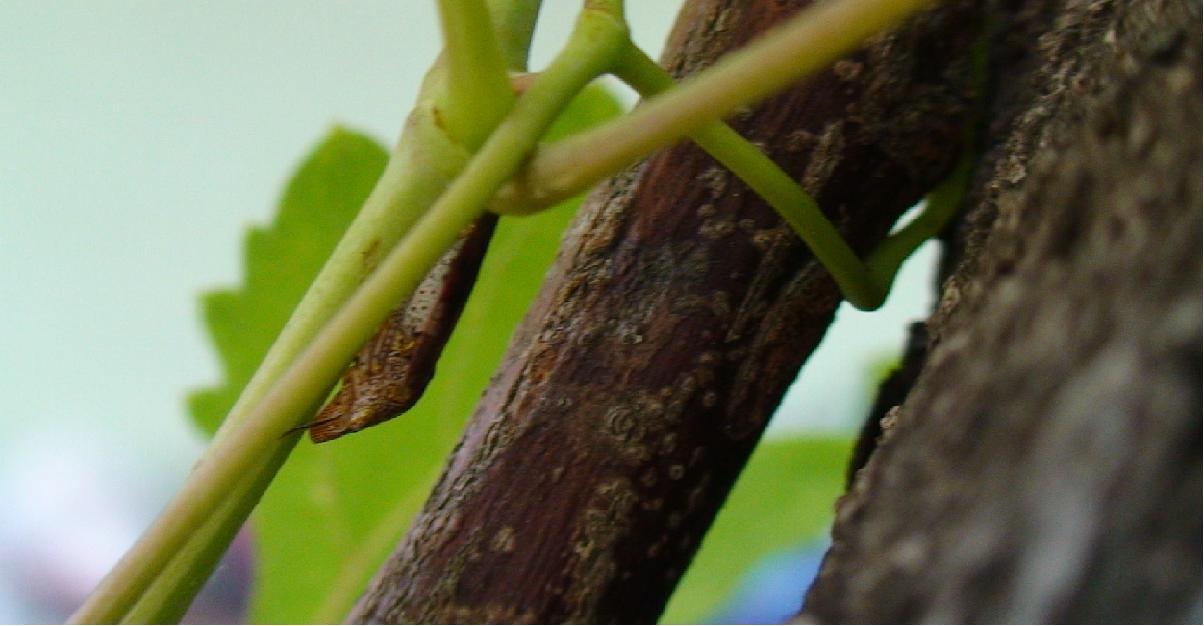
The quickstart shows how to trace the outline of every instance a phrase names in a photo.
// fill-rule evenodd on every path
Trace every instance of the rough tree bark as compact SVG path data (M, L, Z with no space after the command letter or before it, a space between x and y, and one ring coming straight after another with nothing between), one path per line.
M717 164L691 145L683 145L653 157L598 189L583 208L536 303L517 332L500 371L485 394L424 510L348 619L358 622L648 622L656 619L789 383L822 336L839 299L833 283L773 212ZM898 215L943 177L959 154L968 101L969 51L976 37L977 2L967 0L927 12L827 71L735 120L736 127L763 147L812 192L860 253L882 238ZM670 39L666 63L678 76L697 70L799 8L801 0L704 0L688 3Z
M989 4L993 80L980 133L982 153L939 306L928 324L929 354L907 399L883 419L880 443L839 505L833 545L800 619L810 621L1201 621L1201 394L1200 6L1195 0L1000 0ZM755 197L698 151L685 145L657 156L603 186L584 207L555 267L423 513L350 617L353 621L644 622L656 618L794 372L822 335L838 298L831 283L800 245ZM964 88L977 2L947 4L741 119L737 123L813 191L860 251L868 250L900 212L945 172L955 154L968 100ZM689 4L672 37L667 65L680 75L705 65L797 7L795 3L706 0Z
M1134 1L1022 0L992 7L1000 36L994 41L996 86L986 153L970 196L971 211L959 236L960 261L929 324L930 352L914 389L884 420L881 442L839 505L833 545L805 606L804 622L1201 622L1201 35L1199 2L1167 0Z

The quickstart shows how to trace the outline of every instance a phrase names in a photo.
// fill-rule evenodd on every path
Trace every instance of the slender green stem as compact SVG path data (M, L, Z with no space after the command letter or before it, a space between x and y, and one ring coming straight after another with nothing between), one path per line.
M812 197L764 153L722 122L712 122L691 133L690 138L739 177L772 206L803 240L833 277L850 304L862 310L878 309L885 300L900 266L924 241L940 232L956 212L967 183L972 164L972 154L966 149L953 172L929 194L924 210L909 224L883 241L863 262L847 244L839 232L822 213ZM615 74L645 97L651 97L671 88L675 84L668 73L634 45L630 45Z
M119 619L186 543L190 533L222 505L225 491L258 468L279 444L281 434L307 419L356 351L399 300L414 289L429 268L527 157L542 133L578 90L612 65L626 38L625 26L608 15L586 9L566 49L536 81L464 171L314 339L309 346L250 411L226 428L227 436L217 438L185 484L159 518L111 572L72 620L111 622Z
M521 72L527 69L530 44L543 0L487 0L496 35L509 69Z
M451 170L435 175L423 168L410 168L418 151L406 148L396 153L377 188L304 298L225 421L215 441L230 434L229 428L244 419L248 405L261 398L268 384L277 378L284 367L333 313L333 306L343 301L371 267L373 251L392 245L416 218L412 209L427 201L420 198L442 188L451 175ZM130 623L168 623L177 622L212 571L298 440L296 435L281 439L260 468L249 473L245 481L231 487L222 506L199 528L123 619ZM411 146L419 142L413 136L431 135L425 121L430 116L420 113L412 116L408 129L413 130L400 145ZM416 196L411 194L418 188L427 187L427 183L433 185ZM388 202L375 200L393 194L394 201ZM437 158L423 164L438 164Z
M815 4L741 50L727 55L712 67L687 80L667 94L651 100L624 118L549 146L539 151L514 183L504 188L490 208L502 214L520 213L547 206L575 194L655 150L667 146L707 124L776 93L806 75L819 70L862 43L868 37L892 25L931 2L927 0L835 0Z
M224 423L220 435L228 433L233 424L240 423L248 406L261 399L267 387L349 294L375 262L370 252L389 249L418 217L413 208L424 209L431 202L421 197L442 190L468 157L438 131L429 102L414 112L387 171L336 251L296 311ZM200 528L125 617L126 621L149 623L177 622L204 580L208 578L233 537L296 442L297 437L285 437L251 479L233 487L222 507ZM539 4L538 0L489 0L510 69L523 70ZM89 601L74 617L75 621L115 621L125 610L117 598L98 590ZM421 97L429 98L438 92L425 86Z
M439 130L429 106L418 106L406 126L407 136L400 142L378 184L287 323L221 427L199 464L203 466L213 450L228 444L233 430L245 421L249 408L262 399L271 385L368 274L382 250L390 248L436 198L467 161L467 153ZM72 617L72 621L109 623L119 621L159 573L160 566L145 568L123 558ZM197 527L197 544L222 543L217 538L229 535L230 520L220 520ZM262 491L229 485L228 496L250 500L227 510L248 512ZM264 460L288 452L296 438L276 440L274 449L263 453ZM165 579L165 587L180 587ZM210 553L197 547L196 554ZM248 478L249 483L261 482Z
M445 45L443 61L447 64L447 96L437 103L444 116L448 133L469 149L475 152L513 106L514 96L510 84L505 58L499 45L484 0L440 0L438 4Z
M228 494L220 508L172 559L170 563L141 597L132 609L121 619L121 623L138 624L164 624L177 623L182 619L193 599L208 579L266 488L289 455L301 433L296 433L286 436L267 463L251 473L251 479L237 485L233 493Z
M894 233L879 245L870 255L867 262L877 281L890 285L903 261L928 238L939 234L953 217L961 205L968 187L974 165L976 148L975 131L976 121L970 121L965 127L962 139L962 153L953 171L927 195L924 210L913 221ZM984 22L980 27L980 34L972 53L973 68L971 89L975 105L971 110L981 110L986 85L988 68L988 43L991 26Z
M297 437L283 439L264 466L253 473L254 479L235 486L222 506L194 535L123 620L130 622L161 623L178 621L198 589L210 575L232 539L291 450ZM345 283L320 277L271 353L241 398L241 406L262 397L263 381L274 380L279 373L279 365L295 356L295 348L316 330L314 323L304 324L304 320L328 319L329 312L318 311L318 315L305 315L313 294L323 294L327 303L339 304L348 295L336 286ZM538 0L491 0L490 5L511 69L524 70L527 51L539 6ZM371 199L357 221L361 226L351 228L341 247L355 252L342 257L364 259L367 251L387 249L416 218L415 214L390 209L391 214L402 220L397 228L388 226L377 233L382 236L357 247L354 242L365 240L357 235L380 229L379 211L373 210L374 203ZM410 156L417 152L431 152L432 144L420 147L427 139L434 139L436 149L439 137L430 137L432 116L427 114L429 105L420 105L420 111L414 115L398 148ZM396 169L400 177L386 174L372 199L389 196L389 182L403 183L404 177L423 178L423 168L411 168L415 160L396 156L391 163L405 165ZM328 266L327 276L339 276L337 254ZM234 424L243 411L235 410L225 424ZM404 201L384 205L414 206ZM497 103L512 98L508 91ZM424 159L423 164L436 164L440 161ZM440 190L450 175L443 175ZM417 145L419 150L406 150Z
M739 177L772 206L806 243L818 259L830 272L847 299L858 308L877 308L883 300L887 286L877 284L870 272L808 194L770 158L723 122L710 122L689 135L698 145ZM632 45L616 70L617 76L647 98L672 88L674 84L673 78L642 51Z
M807 193L767 156L725 124L713 120L778 88L773 82L786 76L780 62L789 58L798 73L790 75L790 80L818 68L857 43L846 35L862 36L886 26L926 4L923 0L869 0L860 4L850 1L825 4L802 13L781 28L677 88L669 75L634 45L629 46L615 73L652 101L623 120L550 146L537 155L523 173L497 196L490 208L501 213L526 213L555 202L653 150L687 135L731 170L780 213L831 274L847 300L858 309L871 310L881 307L901 263L927 238L937 233L954 214L956 202L929 202L920 217L886 240L863 263ZM958 177L969 165L963 162L954 178ZM869 20L862 11L877 11ZM747 88L732 90L732 82ZM803 59L793 56L807 51ZM824 32L824 27L840 33Z

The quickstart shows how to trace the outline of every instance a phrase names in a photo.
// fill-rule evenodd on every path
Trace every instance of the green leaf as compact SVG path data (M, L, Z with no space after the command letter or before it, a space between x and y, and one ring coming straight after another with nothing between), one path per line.
M575 200L530 217L501 219L475 286L423 399L408 413L381 426L316 447L304 440L295 450L253 514L257 560L249 618L258 623L339 623L423 504L431 486L509 342L510 335L532 301L553 258L562 233L580 201ZM276 223L265 231L254 231L248 241L248 287L237 292L207 295L205 312L232 384L192 396L193 413L211 430L231 405L339 235L367 193L383 162L383 150L377 163L358 150L340 151L327 139L291 182ZM618 105L602 88L591 87L575 100L548 134L557 137L597 124L620 113ZM344 211L342 199L355 206L333 227L331 213ZM318 263L301 265L297 260L317 253ZM321 222L313 228L294 222Z
M252 227L245 238L245 284L237 290L215 290L202 296L202 310L205 324L214 341L223 370L224 383L189 394L188 408L198 426L211 436L233 404L333 248L383 171L388 155L384 148L367 136L336 127L328 133L289 181L275 218L268 227Z
M851 444L847 439L808 438L782 441L765 441L756 449L662 616L662 624L701 623L728 599L745 572L763 557L819 537L830 526L836 499L843 491L844 474ZM800 580L800 606L803 591Z

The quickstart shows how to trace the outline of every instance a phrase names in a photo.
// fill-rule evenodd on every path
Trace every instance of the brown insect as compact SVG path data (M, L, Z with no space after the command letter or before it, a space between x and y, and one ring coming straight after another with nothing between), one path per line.
M413 295L394 310L358 353L343 376L341 388L319 412L308 428L311 440L318 444L389 420L412 407L420 397L433 376L436 362L454 327L475 280L497 220L496 215L488 212L467 228L460 238L440 259L422 281Z

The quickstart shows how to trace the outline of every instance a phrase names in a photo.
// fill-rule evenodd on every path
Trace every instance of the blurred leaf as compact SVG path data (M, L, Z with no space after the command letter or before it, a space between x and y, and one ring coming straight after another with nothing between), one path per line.
M318 446L302 440L253 514L258 561L249 619L262 623L339 623L424 503L431 486L509 342L510 335L532 301L555 254L562 233L579 203L579 199L530 217L500 220L476 285L422 400L409 413L376 428ZM326 255L362 201L385 161L381 148L354 148L348 132L325 141L291 181L276 223L267 231L254 230L248 241L248 289L235 293L218 293L206 297L206 315L231 380L237 383L192 397L193 412L210 430L231 405ZM620 106L603 89L593 86L576 99L548 135L561 137L618 115ZM308 264L309 254L317 254L318 263ZM297 248L292 248L289 237L297 237ZM296 222L321 224L311 227Z
M861 377L866 381L868 398L872 402L877 395L879 387L898 369L902 366L902 359L898 351L886 351L873 355L864 361L865 374Z
M770 440L762 442L754 452L663 615L661 623L701 623L728 599L747 570L763 557L772 553L797 547L822 535L831 523L836 499L843 491L844 473L851 445L847 439L800 438L789 440ZM805 581L799 581L799 600L801 604Z

